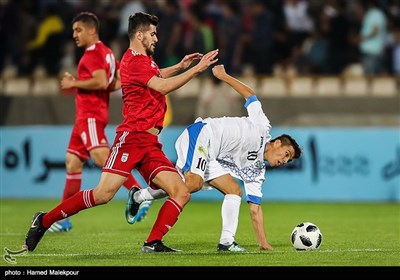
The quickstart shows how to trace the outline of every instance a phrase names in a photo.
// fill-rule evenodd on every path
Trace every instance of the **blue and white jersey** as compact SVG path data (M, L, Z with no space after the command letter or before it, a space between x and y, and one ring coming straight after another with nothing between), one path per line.
M248 112L248 117L231 117L209 118L204 119L199 118L192 124L187 127L178 138L175 144L176 151L178 156L176 164L177 169L182 172L190 171L202 177L205 183L203 189L207 189L211 186L206 182L224 175L228 173L239 180L243 181L245 189L247 201L257 204L261 204L262 192L262 185L265 179L265 175L266 167L264 161L264 154L266 145L271 139L270 131L271 127L270 123L263 111L261 105L256 96L252 96L245 102L245 107Z

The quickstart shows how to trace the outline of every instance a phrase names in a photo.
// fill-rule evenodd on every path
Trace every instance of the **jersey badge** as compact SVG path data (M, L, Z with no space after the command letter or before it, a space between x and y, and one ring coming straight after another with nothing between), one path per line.
M121 157L121 161L125 163L126 162L127 162L129 155L129 153L123 153Z

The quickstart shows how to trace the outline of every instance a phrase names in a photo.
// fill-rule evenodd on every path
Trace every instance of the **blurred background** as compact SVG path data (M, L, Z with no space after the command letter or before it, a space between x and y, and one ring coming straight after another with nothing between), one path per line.
M394 0L281 0L113 0L0 0L0 67L1 183L2 197L39 196L60 197L64 181L63 164L71 126L75 119L74 95L59 92L60 76L67 71L74 74L83 50L76 48L72 35L71 20L80 11L94 12L100 19L100 39L111 47L119 60L128 47L127 28L128 16L140 10L159 16L158 43L154 56L160 68L179 62L185 54L219 49L219 63L224 64L227 71L250 85L254 88L273 127L272 134L289 133L294 135L305 148L301 161L280 170L267 171L266 188L266 199L285 200L357 200L400 201L400 0ZM161 135L167 155L175 161L174 141L183 128L198 117L241 116L246 114L242 99L227 86L215 80L208 70L171 95L168 125ZM110 139L114 138L115 127L121 120L121 93L114 92L110 102ZM86 181L91 188L98 181L99 171L88 165L93 171Z

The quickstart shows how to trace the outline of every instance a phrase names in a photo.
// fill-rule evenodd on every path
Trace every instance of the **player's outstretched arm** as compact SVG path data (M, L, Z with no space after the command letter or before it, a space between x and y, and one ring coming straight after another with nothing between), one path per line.
M254 95L254 90L244 83L240 81L232 76L226 73L224 66L224 65L220 64L222 65L217 65L212 68L213 75L217 78L227 83L243 97L247 100L247 98L253 95Z
M165 95L183 86L193 78L199 74L204 71L210 66L218 61L217 54L218 56L218 49L209 52L202 56L199 62L195 65L184 72L178 75L167 78L161 78L156 75L149 80L147 86Z
M256 204L249 202L248 205L249 205L251 218L254 231L256 235L260 250L273 250L273 248L268 242L266 233L264 229L264 217L261 205Z
M176 74L179 71L184 70L196 62L198 62L203 56L203 54L199 53L194 53L186 55L185 55L182 60L178 63L174 65L160 69L161 75L163 78L167 78L172 76Z

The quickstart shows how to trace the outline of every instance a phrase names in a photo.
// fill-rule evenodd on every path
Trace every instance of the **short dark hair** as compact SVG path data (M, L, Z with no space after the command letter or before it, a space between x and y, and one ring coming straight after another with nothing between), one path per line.
M276 140L280 140L284 146L292 146L294 149L295 153L293 158L298 158L301 156L303 148L299 146L299 145L294 138L287 134L283 134L271 140L270 142L274 142Z
M96 33L99 33L100 23L98 17L94 14L90 12L81 12L73 18L72 23L73 24L76 22L80 21L87 25L96 29Z
M157 16L142 12L137 12L129 17L128 31L128 35L129 39L132 39L134 35L137 31L147 31L150 27L150 25L158 26L158 18Z

